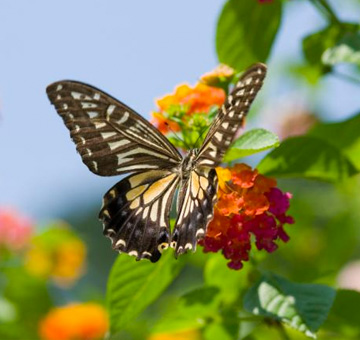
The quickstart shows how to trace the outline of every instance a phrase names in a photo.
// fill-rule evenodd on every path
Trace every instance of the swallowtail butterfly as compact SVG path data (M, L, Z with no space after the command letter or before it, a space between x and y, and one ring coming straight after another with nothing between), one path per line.
M47 86L47 95L66 125L81 157L86 166L94 173L101 176L112 176L127 173L131 173L112 187L105 195L99 217L103 221L104 235L110 238L114 249L134 256L138 259L148 258L153 262L158 261L163 250L169 246L175 249L175 257L189 250L195 250L197 241L205 235L207 226L213 217L213 208L216 201L217 179L215 168L221 163L224 154L232 142L265 78L266 66L259 62L248 69L240 78L218 112L200 148L191 150L184 158L164 135L132 109L99 89L77 81L59 81ZM173 199L177 188L179 188L177 199L178 214L173 231L170 230L169 217Z

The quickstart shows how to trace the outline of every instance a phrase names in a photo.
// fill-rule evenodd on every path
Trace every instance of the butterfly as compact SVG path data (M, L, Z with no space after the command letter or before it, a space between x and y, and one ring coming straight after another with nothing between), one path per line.
M223 157L243 123L251 104L262 85L266 74L266 66L258 62L244 72L218 111L199 149L192 149L184 157L162 133L132 109L99 89L80 82L66 80L53 83L47 87L47 95L68 128L77 150L86 166L94 173L101 176L113 176L127 173L131 173L112 187L104 196L99 218L103 222L103 234L111 239L113 249L136 257L136 259L148 259L153 262L158 261L164 249L170 246L175 249L175 257L190 250L195 251L198 240L205 236L207 226L212 219L218 184L215 168L221 164ZM170 211L177 191L177 218L172 232L170 228Z

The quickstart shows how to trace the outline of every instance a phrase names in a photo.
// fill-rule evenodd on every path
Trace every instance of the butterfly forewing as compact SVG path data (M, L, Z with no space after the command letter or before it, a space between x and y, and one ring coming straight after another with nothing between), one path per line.
M243 124L245 118L255 97L261 88L266 74L266 65L259 63L249 68L240 78L218 112L206 136L203 144L198 153L197 166L208 166L215 167L220 164L225 153L234 139L238 130Z
M88 85L72 81L61 81L48 86L47 91L50 101L54 104L57 111L64 121L69 130L83 161L91 171L99 175L110 176L128 172L141 171L148 169L169 169L181 163L181 156L174 146L156 129L152 125L131 109L102 91Z

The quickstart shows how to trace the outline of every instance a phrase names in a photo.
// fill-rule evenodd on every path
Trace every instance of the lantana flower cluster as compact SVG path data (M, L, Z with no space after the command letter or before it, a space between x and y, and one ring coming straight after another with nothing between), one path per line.
M188 84L182 84L176 87L172 94L168 94L156 101L158 109L152 113L153 118L152 123L164 134L166 134L173 144L181 149L185 150L190 147L194 148L199 147L206 131L213 119L218 109L224 102L227 94L227 90L229 83L234 75L234 70L225 65L222 65L212 72L206 73L201 77L199 82L192 86ZM174 138L175 133L182 138Z
M216 169L219 182L219 188L217 194L218 201L214 209L214 217L209 225L204 239L199 242L205 252L222 252L226 259L229 259L228 266L233 269L241 269L244 261L248 261L253 241L258 250L275 251L278 246L276 240L288 241L289 237L284 229L284 225L294 223L293 217L287 215L291 194L282 192L277 186L276 180L269 178L258 173L257 169L252 169L245 164L237 164L232 167L224 168L220 167ZM183 149L199 147L216 113L219 106L223 104L231 84L235 79L235 71L226 65L221 65L214 70L203 75L195 86L183 85L178 86L173 94L169 94L157 101L158 109L153 115L153 123L177 146ZM184 139L183 143L173 137L175 131Z
M255 244L258 250L265 250L270 253L276 250L279 246L274 242L279 239L286 242L290 239L284 229L284 224L292 224L295 220L290 216L286 215L289 205L290 193L283 193L276 185L276 181L260 174L245 164L238 164L230 168L216 168L219 181L218 198L214 213L214 218L209 224L205 238L199 242L204 248L204 252L217 252L221 250L226 259L230 260L228 266L233 269L241 269L244 261L248 261L252 238L256 239Z

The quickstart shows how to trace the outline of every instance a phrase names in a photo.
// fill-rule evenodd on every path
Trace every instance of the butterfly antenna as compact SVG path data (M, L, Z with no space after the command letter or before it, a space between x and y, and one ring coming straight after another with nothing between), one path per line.
M178 140L184 144L189 151L191 149L189 145L184 141L186 140L181 139L175 131L173 130L168 122L165 122L165 124L168 128L173 134L176 138Z
M195 146L196 146L198 142L203 135L206 131L208 127L203 127L196 141L195 142Z

